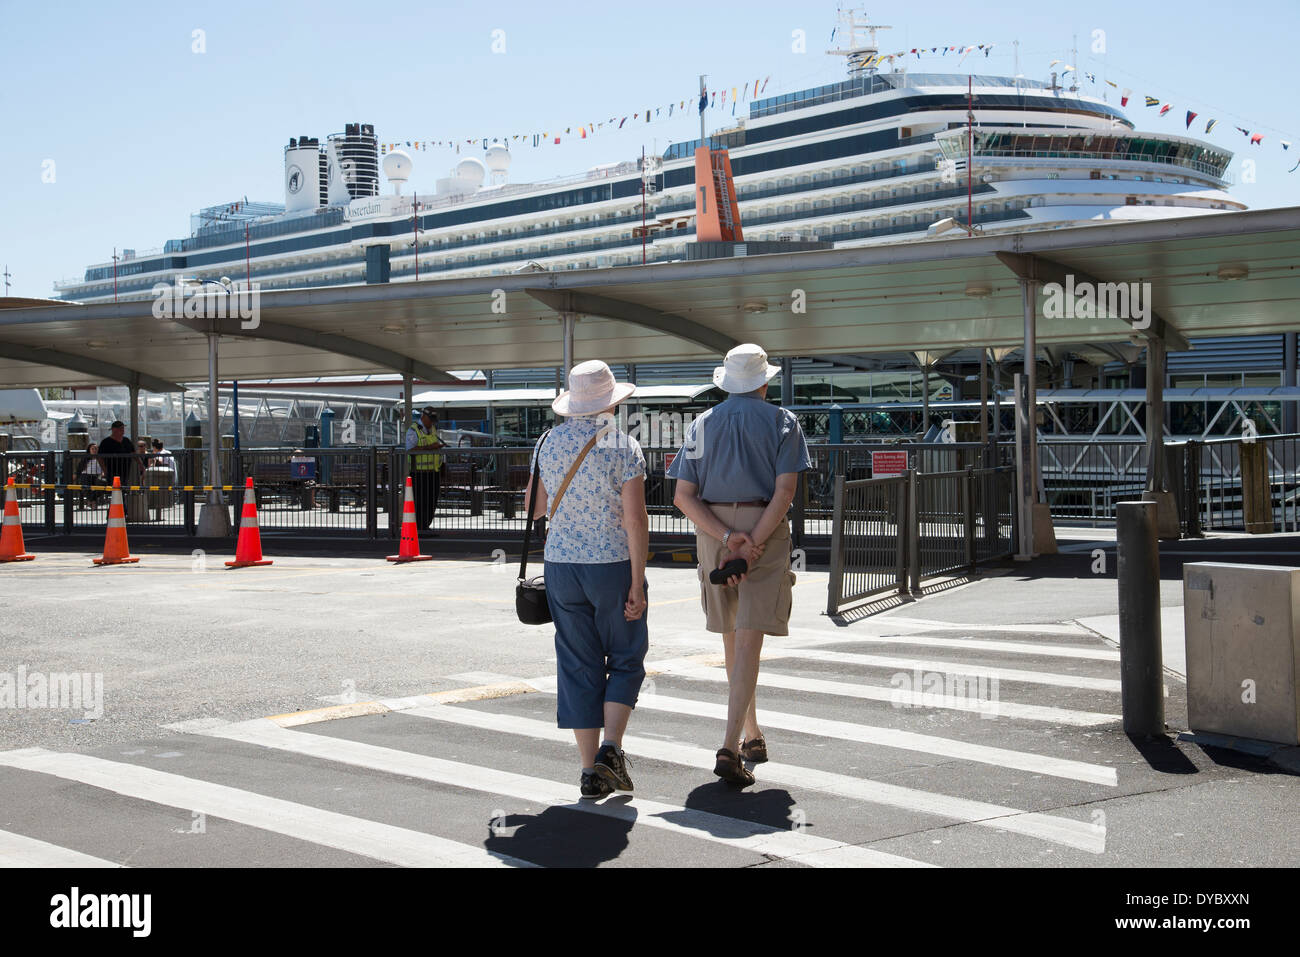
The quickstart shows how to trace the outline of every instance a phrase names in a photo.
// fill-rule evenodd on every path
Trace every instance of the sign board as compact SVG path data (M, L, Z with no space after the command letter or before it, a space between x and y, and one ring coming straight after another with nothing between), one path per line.
M666 452L664 458L664 467L666 473L669 468L670 469L677 454L676 452Z
M872 459L872 466L871 473L873 478L897 477L902 475L906 472L908 464L908 453L904 451L873 451L871 455Z
M316 463L314 458L298 457L292 457L290 463L290 474L292 479L312 480L315 479Z

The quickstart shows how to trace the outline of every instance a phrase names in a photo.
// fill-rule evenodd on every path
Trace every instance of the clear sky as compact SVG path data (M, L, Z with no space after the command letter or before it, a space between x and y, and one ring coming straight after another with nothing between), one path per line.
M201 207L243 198L283 202L283 149L291 135L326 136L351 121L374 123L381 142L430 141L559 132L561 145L515 146L511 182L540 180L634 157L698 133L695 111L577 138L577 127L687 100L703 72L728 92L727 111L709 110L710 129L730 119L730 88L770 76L764 96L842 78L842 59L827 56L837 7L831 2L524 3L437 4L275 0L180 3L2 2L0 13L0 262L13 274L11 295L47 297L56 279L79 277L88 263L108 261L115 246L147 251L189 233L189 215ZM1019 72L1046 81L1051 59L1069 61L1076 34L1079 66L1118 104L1118 91L1100 85L1104 76L1135 92L1126 112L1140 129L1183 133L1186 110L1200 114L1189 132L1202 137L1206 118L1220 121L1207 140L1235 151L1233 193L1252 208L1300 205L1300 124L1293 73L1300 14L1298 0L1255 0L1239 5L1102 0L1077 5L1021 0L992 4L935 0L865 10L894 29L880 33L881 50L993 43L991 56L974 53L957 69L954 56L909 58L909 70L1015 74L1012 40L1019 40ZM429 193L458 157L446 149L415 153L411 189ZM1141 104L1146 93L1174 105L1164 119ZM1265 134L1262 146L1250 146L1236 125ZM1104 31L1104 52L1092 52L1097 30ZM805 52L796 52L798 29L806 35ZM1241 163L1254 158L1253 182Z

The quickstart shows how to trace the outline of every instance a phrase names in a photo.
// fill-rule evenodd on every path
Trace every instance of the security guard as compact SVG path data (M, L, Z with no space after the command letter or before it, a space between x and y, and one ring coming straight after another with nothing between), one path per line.
M407 432L405 445L408 452L420 452L409 456L409 468L413 484L417 522L420 529L427 529L434 518L440 493L440 474L443 468L443 456L424 452L445 447L438 434L437 426L438 420L436 411L430 406L421 410L420 417Z

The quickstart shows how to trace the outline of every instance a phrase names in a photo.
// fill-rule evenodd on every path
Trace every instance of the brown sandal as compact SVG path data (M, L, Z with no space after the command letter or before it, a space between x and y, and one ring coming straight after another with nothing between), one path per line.
M716 761L714 773L729 783L744 787L754 784L755 780L753 773L746 768L740 756L726 748L721 748L716 753Z
M747 741L742 741L740 755L746 760L756 764L768 761L768 754L764 738L761 735Z

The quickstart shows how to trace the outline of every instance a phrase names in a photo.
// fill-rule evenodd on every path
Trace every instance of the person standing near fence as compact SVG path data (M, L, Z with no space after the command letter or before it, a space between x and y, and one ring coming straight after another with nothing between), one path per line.
M440 473L443 467L443 456L431 451L445 447L438 434L437 426L438 422L436 411L431 407L425 407L407 432L405 447L410 454L408 467L412 478L418 528L422 530L429 528L435 516L440 492Z
M130 438L125 436L125 424L120 420L115 420L110 427L110 436L102 439L99 444L99 453L106 484L111 485L114 478L119 478L123 487L132 484L132 474L136 461L134 455L137 446Z
M765 400L769 380L780 371L757 344L743 344L731 350L714 373L714 384L731 395L690 423L684 443L666 474L676 480L674 504L694 523L706 630L722 634L729 689L727 722L722 747L716 753L715 775L744 788L755 780L745 761L760 763L768 759L766 744L757 720L755 697L763 635L787 635L795 575L790 571L791 543L787 513L794 499L799 472L812 467L806 441L796 415ZM748 562L747 572L717 586L709 582L709 573L738 558Z
M567 420L542 436L533 455L542 479L533 501L531 483L526 498L526 514L533 518L550 515L544 555L546 593L554 625L557 668L557 726L573 729L581 761L580 795L587 800L634 790L621 742L645 675L644 660L648 650L646 563L648 548L648 515L645 502L645 459L638 443L616 427L607 413L634 393L635 385L617 382L606 362L594 360L575 365L569 375L569 389L554 400L552 409Z

